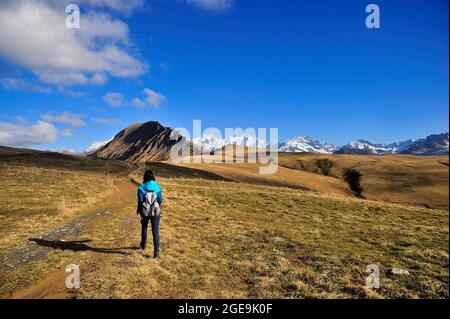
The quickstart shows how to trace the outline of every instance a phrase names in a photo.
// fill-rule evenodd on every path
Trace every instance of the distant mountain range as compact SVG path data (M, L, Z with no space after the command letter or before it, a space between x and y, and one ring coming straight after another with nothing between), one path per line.
M332 154L337 148L335 145L325 142L314 140L307 136L300 136L293 139L287 140L286 142L279 144L279 151L284 152L299 152L320 153Z
M224 139L209 135L189 140L168 127L164 127L156 121L131 125L120 132L112 139L102 142L94 142L86 148L85 154L98 157L114 159L119 159L138 162L161 160L168 160L170 152L170 147L180 141L184 143L197 153L202 148L208 152L219 150L228 145L234 145L253 148L267 148L269 144L264 140L251 135L231 136ZM449 153L449 133L430 135L424 138L384 144L378 144L363 140L354 141L340 147L326 142L315 140L307 136L301 136L291 139L279 144L279 152L301 152L331 154L376 155L402 154L419 155L443 155ZM170 135L174 133L178 136L176 140L170 140Z
M310 137L299 137L292 139L280 144L279 151L286 152L308 152L313 153L336 154L371 155L407 154L412 155L443 155L449 153L449 133L444 133L427 136L426 138L397 142L386 144L378 144L363 140L359 140L351 142L343 146L339 147L332 144L311 139Z
M245 147L256 148L265 148L269 145L267 142L261 139L251 135L231 136L224 139L218 138L212 135L204 135L203 137L199 137L192 139L192 143L200 147L207 151L215 151L223 148L228 145L236 145Z
M339 148L334 151L335 154L375 155L401 154L418 155L443 155L449 153L449 133L444 133L442 134L436 134L427 136L426 138L396 142L388 144L375 144L368 141L362 140L355 141Z

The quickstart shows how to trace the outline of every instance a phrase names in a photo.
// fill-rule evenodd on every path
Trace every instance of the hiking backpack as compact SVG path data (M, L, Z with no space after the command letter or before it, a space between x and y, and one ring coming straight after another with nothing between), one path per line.
M141 213L144 216L149 217L156 216L160 215L160 208L159 204L157 200L157 196L155 192L150 191L145 194L144 199L142 204Z

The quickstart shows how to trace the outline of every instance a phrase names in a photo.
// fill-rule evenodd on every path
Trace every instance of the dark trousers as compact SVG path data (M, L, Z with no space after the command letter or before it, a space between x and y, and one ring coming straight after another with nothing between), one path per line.
M147 240L147 232L149 220L151 223L152 231L154 247L154 252L158 252L159 250L159 227L160 217L159 215L157 216L143 217L141 223L142 228L141 235L141 248L145 248Z

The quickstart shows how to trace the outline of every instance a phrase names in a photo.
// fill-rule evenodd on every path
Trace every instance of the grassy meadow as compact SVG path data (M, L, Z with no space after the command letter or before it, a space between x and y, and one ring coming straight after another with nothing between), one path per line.
M296 190L223 182L181 179L160 179L167 198L161 225L162 242L161 261L143 257L137 252L131 255L114 254L101 256L94 262L87 262L85 282L77 296L88 298L209 298L213 297L228 298L424 298L435 297L448 298L448 215L446 211L429 210L353 200L341 200L323 195L315 195ZM378 264L382 272L382 288L376 292L365 288L365 267L370 264ZM132 222L114 243L132 247L137 243L138 225ZM393 267L409 270L410 276L393 277L387 271ZM125 217L131 209L124 207L122 213Z
M216 171L205 171L203 167L177 167L162 163L131 165L107 161L65 157L52 162L11 160L0 153L1 188L7 190L0 196L0 216L2 223L0 259L0 298L303 298L448 298L449 284L448 271L449 216L447 209L436 209L361 199L341 194L323 193L292 187L234 180L232 176ZM151 244L145 253L138 249L140 226L135 216L136 181L148 166L154 170L162 187L165 199L161 221L161 259L153 260ZM65 268L71 262L80 265L82 287L78 290L68 290L64 288ZM372 290L365 287L366 267L370 264L378 265L381 272L381 289ZM393 267L408 270L409 275L395 275L390 272ZM20 197L31 190L31 194L23 202Z
M186 158L186 162L178 164L183 167L196 168L215 173L235 181L246 183L286 187L312 191L340 197L355 198L355 193L349 186L349 181L344 174L350 170L357 173L359 177L357 182L362 190L361 196L366 199L419 207L443 209L449 210L449 161L448 156L437 156L427 157L402 155L388 156L370 156L298 153L278 153L278 160L279 166L276 174L264 175L259 174L259 164L248 163L247 156L249 149L236 148L232 149L227 146L230 155L241 160L240 162L223 165L224 153L219 153L211 156L203 155L203 159L215 162L209 163L197 163L191 158Z

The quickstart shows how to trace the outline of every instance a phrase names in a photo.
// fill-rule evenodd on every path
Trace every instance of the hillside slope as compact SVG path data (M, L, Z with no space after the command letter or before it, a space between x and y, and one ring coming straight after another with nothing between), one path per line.
M281 153L279 157L280 165L294 170L314 173L319 175L323 175L347 181L355 192L359 187L361 197L372 200L434 208L448 209L449 187L449 156L436 156L422 157L401 155L379 156L335 155Z
M263 184L289 187L347 197L358 197L372 200L431 208L448 209L449 187L449 175L448 156L434 156L424 157L400 155L384 156L368 156L346 155L303 153L278 153L279 168L275 174L267 175L259 175L260 164L248 163L247 156L249 149L234 146L233 160L239 159L245 163L224 163L225 158L223 150L213 155L204 155L203 159L214 163L201 162L198 157L186 158L187 162L176 165L209 171L235 181L257 184Z
M154 121L150 121L145 123L140 123L129 126L120 132L108 143L93 153L88 156L101 158L123 160L128 162L141 163L145 162L166 160L170 158L170 150L172 146L178 143L184 143L190 145L186 139L170 128L162 126L159 122ZM170 139L172 134L175 139Z

